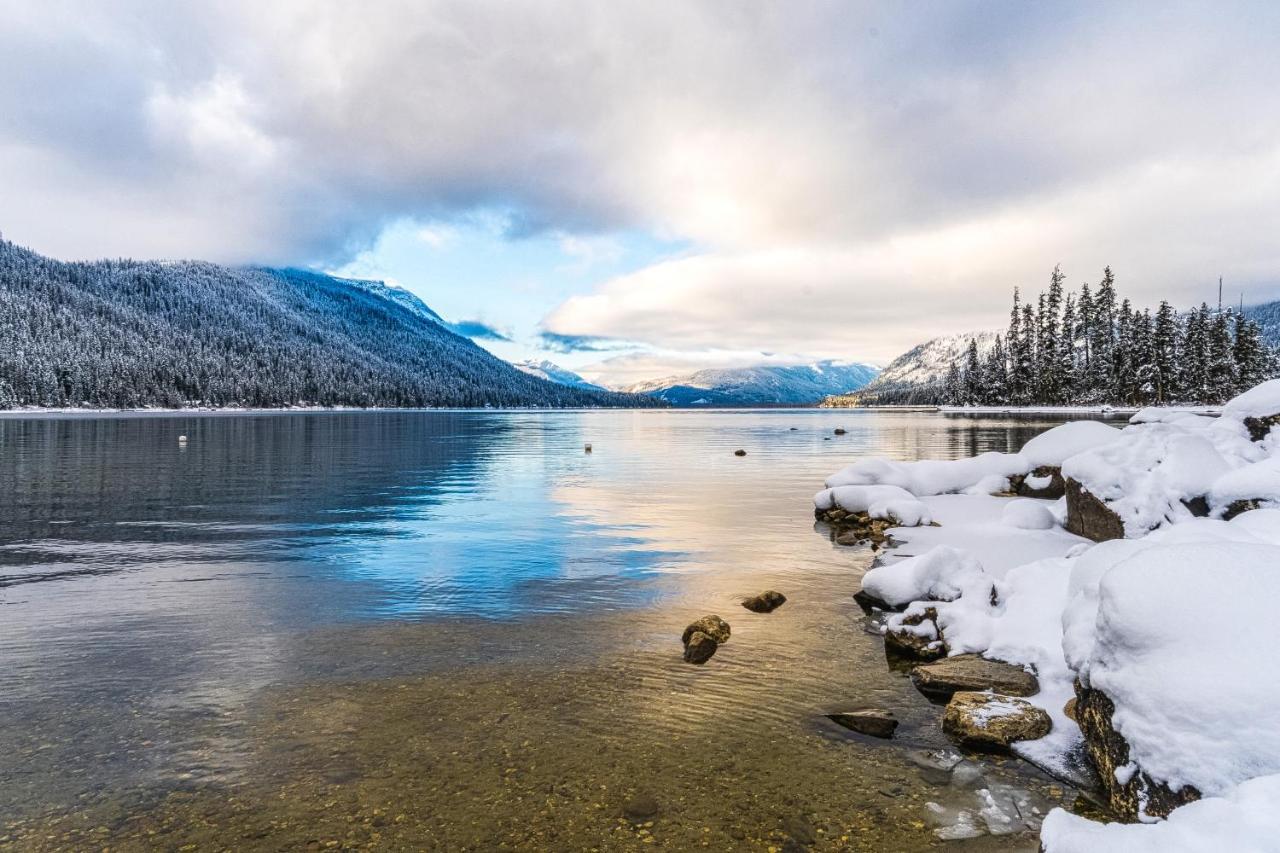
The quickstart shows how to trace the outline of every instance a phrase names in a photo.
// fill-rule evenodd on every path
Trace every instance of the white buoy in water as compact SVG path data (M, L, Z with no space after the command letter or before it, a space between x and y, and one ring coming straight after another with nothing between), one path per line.
M178 444L186 444L188 440L187 435L179 435L178 438Z

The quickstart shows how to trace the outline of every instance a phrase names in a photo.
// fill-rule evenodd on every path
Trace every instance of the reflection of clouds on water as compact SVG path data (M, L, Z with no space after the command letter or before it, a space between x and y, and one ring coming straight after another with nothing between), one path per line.
M860 454L945 456L990 449L1012 449L1048 422L815 411L743 412L510 412L323 413L198 417L0 419L0 639L0 704L10 722L0 733L0 798L15 776L11 759L41 739L60 745L46 757L46 785L75 787L82 780L226 773L238 766L240 721L259 688L292 680L378 671L377 651L359 642L341 649L315 639L327 628L462 615L509 621L533 614L589 614L627 608L626 626L591 637L592 644L665 643L670 621L730 607L761 584L782 585L801 602L820 576L853 577L859 561L811 532L810 499L823 477ZM745 690L772 666L779 684L812 669L812 653L784 638L791 629L829 634L839 608L808 612L798 607L771 621L736 619L734 645L716 660ZM660 674L653 708L633 712L702 715L695 672L678 667ZM434 650L404 660L418 670L453 652ZM758 656L770 631L781 654ZM640 615L656 600L664 604L660 619ZM152 743L121 758L118 744ZM821 621L792 624L804 612L825 614ZM837 441L824 441L838 424L849 431Z

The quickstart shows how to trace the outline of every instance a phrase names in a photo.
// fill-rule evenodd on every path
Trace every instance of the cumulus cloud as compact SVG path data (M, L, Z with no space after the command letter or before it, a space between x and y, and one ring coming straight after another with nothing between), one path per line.
M1275 4L957 3L654 4L636 1L513 4L491 0L393 0L370 7L330 0L167 4L161 16L152 3L0 2L0 226L8 237L58 256L198 256L233 262L342 264L394 220L441 224L484 207L513 210L511 236L539 232L566 235L566 248L586 265L614 250L602 232L638 228L694 246L690 253L603 283L596 292L571 299L544 319L549 341L569 349L617 338L675 350L760 349L886 359L925 334L999 324L1012 285L1039 286L1058 261L1077 281L1112 263L1133 295L1190 298L1217 275L1270 296L1276 260L1271 238L1280 215L1280 64L1273 46L1280 10ZM448 241L448 230L427 230L424 241Z

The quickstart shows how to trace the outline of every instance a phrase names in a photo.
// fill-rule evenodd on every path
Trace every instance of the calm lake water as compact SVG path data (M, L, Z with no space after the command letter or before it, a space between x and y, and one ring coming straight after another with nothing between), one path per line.
M23 849L300 849L311 848L458 849L923 849L939 844L931 802L954 812L974 798L929 763L947 744L937 730L938 715L891 666L851 597L874 554L837 545L812 516L811 497L826 475L862 454L938 459L1017 448L1056 419L810 410L742 412L403 412L0 418L0 845ZM1042 810L1074 795L1013 761L981 764L986 786ZM681 663L679 634L690 619L715 611L731 621L734 636L704 668ZM855 736L827 723L823 714L863 706L892 707L904 723L891 744ZM790 601L773 615L750 614L737 602L767 587L784 591ZM972 849L1035 849L1034 836L1025 831L967 841Z

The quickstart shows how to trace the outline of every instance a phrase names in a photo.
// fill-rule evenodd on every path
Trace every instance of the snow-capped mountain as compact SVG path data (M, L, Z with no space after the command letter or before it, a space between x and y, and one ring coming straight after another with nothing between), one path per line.
M403 407L474 406L649 406L655 401L543 381L518 370L456 333L413 293L378 282L344 279L304 270L222 266L198 261L155 262L120 260L67 264L0 240L0 409L16 406L120 408L201 406L278 407L301 405Z
M975 340L980 355L985 355L993 347L998 333L992 330L938 337L918 345L895 359L858 393L861 398L876 398L879 403L910 403L912 391L924 389L944 379L952 363L963 364L970 339Z
M1258 324L1264 341L1273 346L1280 346L1280 300L1257 305L1247 306L1244 310L1244 315Z
M828 360L807 365L785 366L760 366L741 368L706 369L687 375L644 381L622 389L630 393L643 394L659 398L677 406L741 406L808 405L816 403L829 395L850 392L861 388L877 376L878 368L865 364Z
M530 359L513 363L514 367L523 372L551 382L571 387L593 390L607 390L600 386L589 382L579 375L548 360L536 361Z

